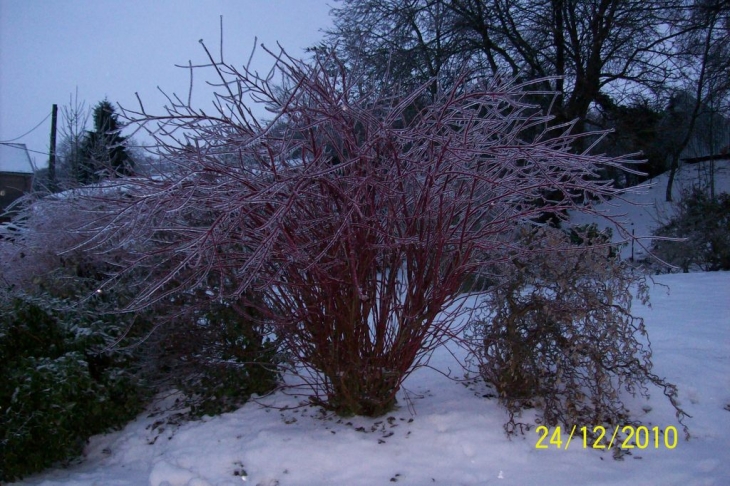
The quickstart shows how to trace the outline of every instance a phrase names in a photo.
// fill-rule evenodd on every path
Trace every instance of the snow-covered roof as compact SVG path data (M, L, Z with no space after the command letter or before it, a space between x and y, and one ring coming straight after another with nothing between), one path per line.
M24 173L31 174L34 172L31 160L25 144L7 143L2 143L0 146L0 172Z

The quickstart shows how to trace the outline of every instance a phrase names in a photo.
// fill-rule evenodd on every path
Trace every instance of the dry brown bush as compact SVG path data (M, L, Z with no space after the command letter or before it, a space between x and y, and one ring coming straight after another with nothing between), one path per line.
M647 396L651 385L659 387L672 403L680 420L686 415L678 406L676 387L652 372L651 347L643 320L631 314L632 300L648 303L647 287L644 277L618 258L606 235L582 236L582 245L576 245L564 231L550 228L531 228L520 231L519 240L526 251L506 262L492 267L492 280L497 284L488 292L481 317L470 324L470 337L482 378L494 387L510 414L506 429L510 433L525 426L517 420L524 408L537 408L539 422L551 426L585 424L618 426L633 423L630 413L624 404L622 393Z

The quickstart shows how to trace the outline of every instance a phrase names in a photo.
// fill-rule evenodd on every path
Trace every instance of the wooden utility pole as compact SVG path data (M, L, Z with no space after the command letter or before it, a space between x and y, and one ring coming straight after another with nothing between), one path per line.
M56 143L57 121L57 104L52 104L52 118L50 140L50 148L48 170L48 176L49 190L54 193L56 189Z

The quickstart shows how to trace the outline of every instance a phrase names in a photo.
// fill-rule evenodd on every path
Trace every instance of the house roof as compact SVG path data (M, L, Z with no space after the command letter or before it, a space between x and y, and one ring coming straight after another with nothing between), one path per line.
M0 143L0 172L6 172L30 174L34 172L31 160L25 144L11 143Z

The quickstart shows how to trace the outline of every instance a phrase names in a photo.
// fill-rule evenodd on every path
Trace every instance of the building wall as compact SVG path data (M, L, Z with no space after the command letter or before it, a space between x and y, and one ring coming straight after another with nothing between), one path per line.
M16 173L6 173L0 173L0 220L7 220L2 215L10 204L26 193L31 191L32 185L32 174Z

